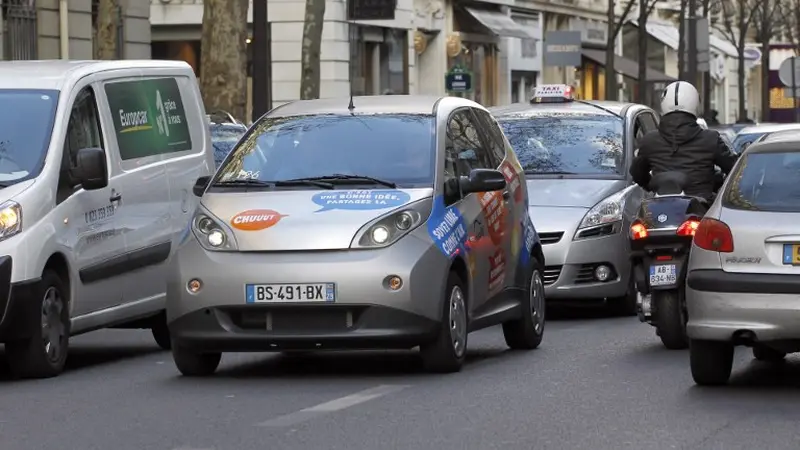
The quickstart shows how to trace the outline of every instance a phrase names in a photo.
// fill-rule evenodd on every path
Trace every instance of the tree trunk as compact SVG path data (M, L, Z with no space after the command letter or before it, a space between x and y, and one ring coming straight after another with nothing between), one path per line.
M737 66L737 89L739 98L738 99L738 120L745 120L747 117L747 113L745 97L746 88L745 83L745 62L744 58L745 42L744 36L741 35L737 46L738 59Z
M709 52L709 69L703 73L703 87L702 96L703 94L702 102L703 110L706 114L710 111L711 99L712 81L710 72L711 60L711 56ZM710 10L710 0L703 0L702 5L704 18L709 18Z
M648 4L647 0L639 0L639 12L637 22L638 28L637 32L638 38L638 86L636 99L636 103L649 104L648 86L646 74L647 74L648 36L646 28L647 22L647 16Z
M616 26L615 7L615 0L608 0L607 13L607 41L606 45L605 84L605 99L611 101L616 101L618 96L617 78L615 66L615 30ZM619 20L625 20L624 17Z
M246 120L247 88L247 52L246 48L248 0L204 0L204 7L201 42L201 59L200 84L204 102L207 111L223 110L228 112L239 120Z
M119 0L99 0L96 24L96 32L95 36L96 42L94 54L95 59L104 60L118 59L118 28L120 17L120 9Z
M681 0L680 4L679 21L679 32L678 55L678 78L681 80L685 80L687 76L686 69L686 32L687 32L685 24L687 14L688 0Z
M325 0L306 0L302 47L301 60L301 77L300 98L305 100L308 99L317 99L320 95L320 60L321 42L324 23L325 4Z

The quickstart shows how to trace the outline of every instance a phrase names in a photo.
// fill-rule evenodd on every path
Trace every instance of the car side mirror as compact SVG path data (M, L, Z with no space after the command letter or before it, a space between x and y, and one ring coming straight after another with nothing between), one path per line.
M101 148L85 148L78 151L76 158L76 168L78 180L84 190L94 190L103 188L108 185L108 172L105 151Z
M459 182L461 189L464 194L479 192L484 192L497 191L505 189L507 183L504 175L497 170L491 169L472 169L468 177L464 176L460 177Z
M198 197L202 197L210 182L211 178L210 176L202 176L197 179L193 187L193 194Z

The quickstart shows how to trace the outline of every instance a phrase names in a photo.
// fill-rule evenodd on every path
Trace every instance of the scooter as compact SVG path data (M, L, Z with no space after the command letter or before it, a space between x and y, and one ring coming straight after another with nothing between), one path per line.
M687 312L685 304L685 290L686 268L694 234L702 217L708 209L709 203L705 198L686 195L683 191L687 181L686 176L679 172L665 172L652 177L650 187L654 195L644 200L630 229L631 259L637 291L637 314L640 321L654 326L664 346L668 349L683 349L689 347L686 334Z

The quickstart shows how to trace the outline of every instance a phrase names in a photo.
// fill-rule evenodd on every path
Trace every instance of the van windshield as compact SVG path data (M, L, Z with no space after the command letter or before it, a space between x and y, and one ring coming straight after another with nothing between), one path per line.
M0 187L10 185L37 176L43 165L45 155L50 142L58 99L59 92L55 90L0 89L0 127Z

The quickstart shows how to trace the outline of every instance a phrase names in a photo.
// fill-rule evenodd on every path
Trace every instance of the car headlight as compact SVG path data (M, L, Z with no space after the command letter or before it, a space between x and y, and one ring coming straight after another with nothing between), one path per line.
M22 209L20 205L13 201L8 201L0 205L0 241L7 239L21 232L22 228Z
M357 232L351 244L350 248L379 248L391 245L426 221L430 215L432 206L432 198L427 198L400 208L367 224Z
M209 214L203 211L199 211L195 216L192 222L192 231L204 249L211 251L233 251L237 250L237 245L232 233L223 225Z
M623 214L625 197L629 189L625 189L604 199L591 208L586 214L579 225L578 229L589 228L621 221Z

